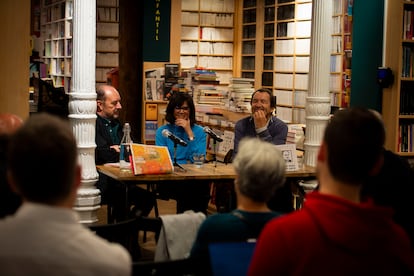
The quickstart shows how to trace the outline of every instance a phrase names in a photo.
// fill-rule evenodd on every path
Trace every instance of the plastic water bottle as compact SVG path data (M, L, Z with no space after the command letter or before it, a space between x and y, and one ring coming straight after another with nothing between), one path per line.
M120 148L120 168L121 172L132 172L132 168L131 164L132 158L131 149L131 145L133 142L130 135L131 131L131 127L130 127L129 123L125 123L123 129L123 137L121 141Z

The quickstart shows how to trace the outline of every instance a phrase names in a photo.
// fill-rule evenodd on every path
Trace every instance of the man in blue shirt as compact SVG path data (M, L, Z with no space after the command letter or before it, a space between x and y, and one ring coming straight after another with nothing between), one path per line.
M262 140L272 143L276 145L285 144L288 130L287 126L284 122L272 114L276 107L276 103L274 97L269 89L262 89L257 90L252 94L251 101L251 109L252 115L237 121L235 127L234 150L233 157L237 154L240 140L245 137L257 137Z

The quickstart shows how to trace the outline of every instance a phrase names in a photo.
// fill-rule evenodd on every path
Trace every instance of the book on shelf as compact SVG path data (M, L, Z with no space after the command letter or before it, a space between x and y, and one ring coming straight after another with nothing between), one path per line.
M133 169L135 175L144 174L165 174L172 173L174 170L173 164L167 147L161 146L149 145L133 143L131 146Z
M156 121L145 121L145 140L155 140L156 131L158 127L158 122Z

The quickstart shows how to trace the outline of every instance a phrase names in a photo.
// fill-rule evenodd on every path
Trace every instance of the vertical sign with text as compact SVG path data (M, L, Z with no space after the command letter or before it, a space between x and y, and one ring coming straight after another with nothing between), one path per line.
M146 0L144 6L144 23L143 46L143 57L144 61L165 62L169 62L170 46L170 24L171 4L171 0Z

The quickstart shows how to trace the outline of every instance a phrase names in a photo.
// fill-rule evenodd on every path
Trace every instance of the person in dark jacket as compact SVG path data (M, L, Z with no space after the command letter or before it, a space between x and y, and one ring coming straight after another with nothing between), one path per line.
M109 85L102 85L97 88L97 109L96 132L95 140L96 144L95 157L95 161L98 166L107 163L115 163L119 162L120 143L123 135L122 125L119 119L119 114L122 107L120 94L115 88ZM117 213L118 210L122 210L122 205L118 205L117 198L122 197L122 184L100 173L97 186L100 190L103 204L110 204L114 206L114 212L115 219L121 219L121 212ZM147 216L154 205L155 199L154 195L150 192L135 185L131 185L128 190L129 202L134 213L139 210L143 216Z

